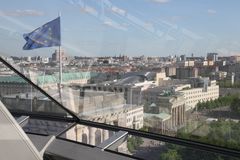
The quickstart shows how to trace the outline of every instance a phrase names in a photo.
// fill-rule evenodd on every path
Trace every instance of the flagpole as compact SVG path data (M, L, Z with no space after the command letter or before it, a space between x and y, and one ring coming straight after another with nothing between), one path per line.
M61 46L61 41L58 50L59 48L59 95L60 101L62 104L62 61ZM61 12L58 13L59 19L61 16ZM60 27L60 31L61 33L61 29ZM60 26L61 28L61 23Z

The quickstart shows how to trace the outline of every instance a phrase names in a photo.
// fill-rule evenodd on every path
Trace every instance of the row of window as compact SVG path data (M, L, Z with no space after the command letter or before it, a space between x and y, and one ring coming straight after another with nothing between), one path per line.
M129 116L137 114L140 112L144 113L143 112L143 109L142 108L136 111L133 111L129 113L127 113L127 116Z
M203 101L208 101L218 98L217 96L209 98L204 98L200 100L195 100L187 101L186 104L188 104L197 103Z
M142 114L137 114L139 115L134 116L134 118L133 117L127 118L127 123L132 122L135 118L137 120L141 119L140 120L144 117L143 116Z
M207 97L215 95L219 95L219 93L218 92L215 92L211 93L198 95L187 97L184 98L189 99L197 98L206 97L207 95Z
M190 95L200 93L202 93L202 89L198 89L198 90L187 92L185 92L185 95ZM208 88L208 92L214 92L212 91L219 92L219 88L217 87L213 87L215 88Z

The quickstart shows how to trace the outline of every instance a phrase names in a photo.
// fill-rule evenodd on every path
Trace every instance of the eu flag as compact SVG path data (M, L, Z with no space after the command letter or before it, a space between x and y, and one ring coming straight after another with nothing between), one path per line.
M30 33L24 34L23 36L26 41L26 43L23 47L23 50L29 50L39 48L56 46L60 46L61 44L60 24L60 23L60 17L57 18L51 21L36 29Z

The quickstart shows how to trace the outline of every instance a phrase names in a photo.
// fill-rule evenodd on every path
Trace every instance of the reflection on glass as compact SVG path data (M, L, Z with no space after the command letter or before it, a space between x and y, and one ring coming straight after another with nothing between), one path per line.
M117 149L114 151L116 151L134 156L140 158L150 160L193 160L191 159L198 160L219 160L217 159L224 160L239 160L239 158L232 157L214 153L195 149L178 145L153 140L135 136L128 135L127 141L120 146L124 146L127 148L121 150Z
M237 20L239 15L238 1L228 3L224 1L219 2L205 3L199 6L197 2L185 2L180 4L176 1L143 0L136 2L101 0L81 0L57 1L50 3L34 2L38 4L25 3L27 8L36 8L36 10L13 10L8 7L21 8L19 3L13 3L9 0L2 4L6 11L0 11L0 33L2 38L0 42L1 56L29 79L70 110L76 113L79 118L97 122L126 127L138 130L142 128L146 131L189 139L239 150L240 142L240 132L239 65L240 59L238 54L239 46L239 24ZM0 73L0 80L1 100L10 110L27 111L41 113L67 115L66 113L7 68L1 64ZM26 51L22 51L23 41L22 33L27 33L51 20L56 16L51 14L55 11L62 11L61 24L61 34L62 46ZM52 28L48 28L48 32L43 34L51 38ZM196 10L192 10L195 6Z
M115 132L98 128L88 126L80 125L76 125L70 129L65 133L62 135L60 136L63 138L79 142L90 145L97 146L104 142L104 141L108 139L115 134Z
M70 117L70 115L59 106L37 90L30 84L22 78L14 73L1 63L2 67L2 70L0 74L0 99L5 106L11 111L16 112L40 114L49 115L49 116L53 115L55 116Z
M58 135L60 133L70 125L70 123L57 121L53 121L41 119L36 119L30 118L27 123L23 128L24 131L29 134L34 134L51 135Z

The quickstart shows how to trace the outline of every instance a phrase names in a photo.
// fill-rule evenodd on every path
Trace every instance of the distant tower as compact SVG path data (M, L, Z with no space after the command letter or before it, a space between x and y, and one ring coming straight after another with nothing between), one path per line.
M235 73L233 72L232 71L231 78L231 84L234 85L235 81L234 82L235 77Z
M186 55L182 55L180 56L181 60L182 61L186 61Z
M177 59L176 57L177 62L178 62L182 61L181 57L177 56Z
M218 53L208 53L207 56L207 60L210 60L215 62L218 61Z
M29 55L27 58L28 63L29 62L31 62L31 57Z
M207 92L208 88L209 79L208 78L204 78L203 80L204 86L204 92Z
M215 72L219 72L219 66L216 66L215 68Z
M52 55L52 61L59 62L59 50L55 50L55 51ZM61 50L60 54L61 52L61 57L63 61L66 61L67 60L67 56L66 56L64 51L62 48Z

